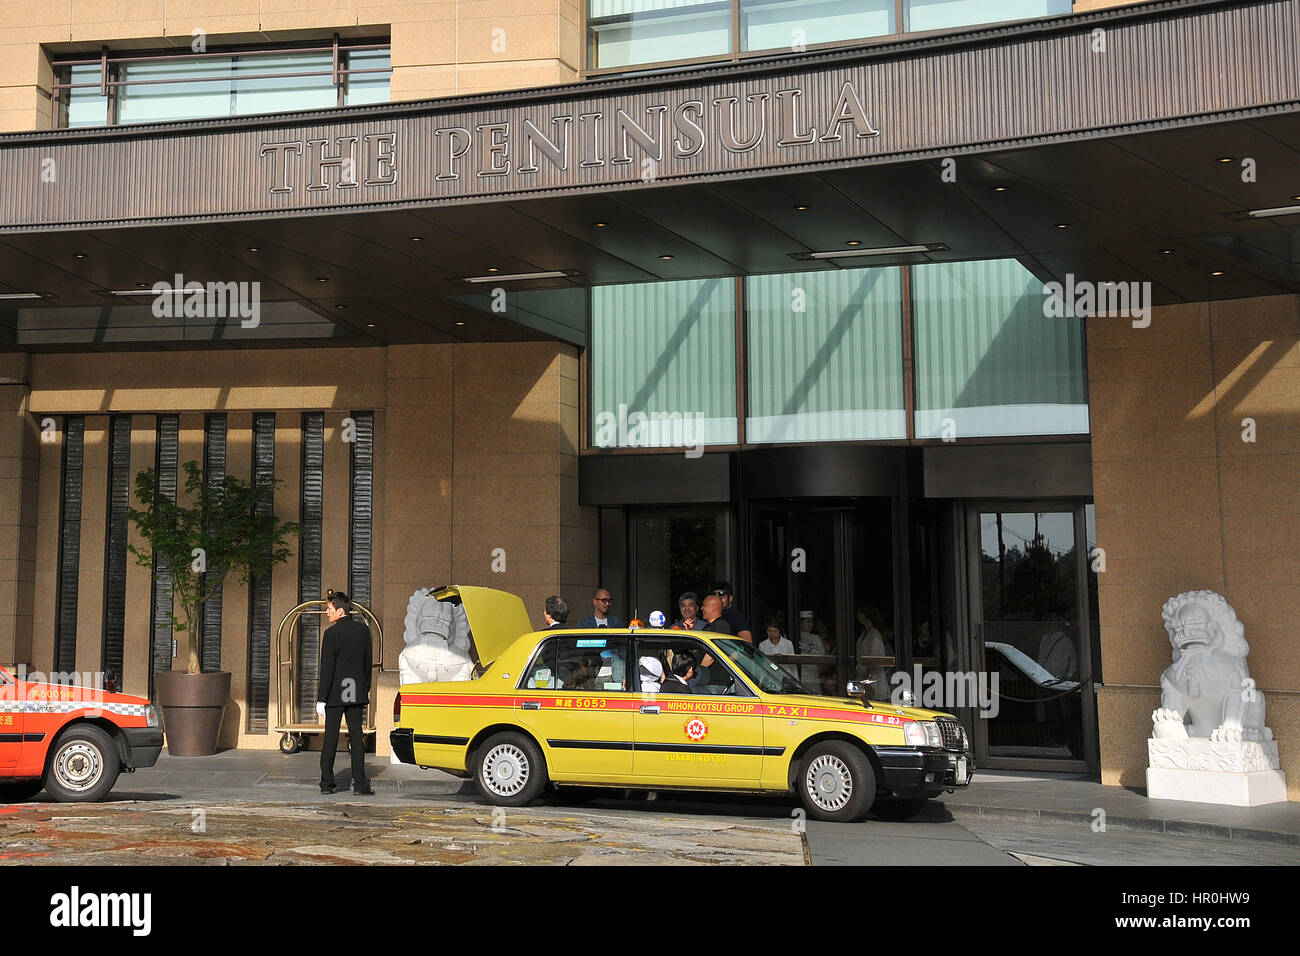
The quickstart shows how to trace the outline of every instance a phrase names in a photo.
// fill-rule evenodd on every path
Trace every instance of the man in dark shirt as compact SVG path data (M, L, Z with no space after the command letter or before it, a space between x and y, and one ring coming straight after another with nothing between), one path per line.
M704 599L701 611L702 616L706 623L702 630L731 635L733 633L731 628L723 615L722 599L717 595L711 594Z
M325 632L321 645L317 713L325 716L325 731L321 757L321 793L336 793L333 767L341 721L345 716L348 726L353 792L359 795L374 795L366 775L364 738L362 732L363 713L369 698L372 661L371 633L364 623L350 617L351 603L346 594L332 591L326 606L326 616L331 625Z
M747 619L739 610L734 607L734 594L729 583L725 581L720 581L715 583L712 590L722 601L722 614L730 629L730 633L740 639L754 644L753 634Z
M563 629L568 627L567 622L569 611L567 603L557 595L552 595L546 599L544 610L544 619L546 623L546 629Z
M610 592L602 587L598 587L592 596L593 613L579 621L578 628L591 628L602 627L621 628L625 626L624 622L610 612L613 602Z

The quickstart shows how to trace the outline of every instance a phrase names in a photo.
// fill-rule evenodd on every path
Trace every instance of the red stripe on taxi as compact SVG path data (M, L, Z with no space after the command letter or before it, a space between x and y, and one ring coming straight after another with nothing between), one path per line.
M689 700L677 695L620 697L588 696L516 696L403 694L402 705L490 707L518 707L524 700L541 702L542 709L580 709L614 711L635 710L650 702L657 704L666 712L717 714L736 716L761 716L844 721L899 728L915 718L867 710L844 710L805 706L780 705L710 699L706 700Z

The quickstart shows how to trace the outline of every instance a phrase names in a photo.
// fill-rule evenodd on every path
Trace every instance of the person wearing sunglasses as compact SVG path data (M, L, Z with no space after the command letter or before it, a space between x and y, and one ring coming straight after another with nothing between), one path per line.
M626 624L611 612L613 601L609 591L602 587L598 587L594 592L592 601L593 613L579 621L578 628L586 628L605 627L622 628Z

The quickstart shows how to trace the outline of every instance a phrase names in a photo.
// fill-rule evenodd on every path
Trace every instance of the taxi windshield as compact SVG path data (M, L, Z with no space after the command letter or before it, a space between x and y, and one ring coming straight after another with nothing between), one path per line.
M764 692L776 694L814 694L783 668L749 643L735 639L714 639L715 644L723 651L727 658Z

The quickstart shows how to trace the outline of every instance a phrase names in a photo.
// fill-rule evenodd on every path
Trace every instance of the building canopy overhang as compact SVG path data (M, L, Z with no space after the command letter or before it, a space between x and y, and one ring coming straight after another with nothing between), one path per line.
M0 136L0 347L36 350L480 341L549 338L585 344L585 287L597 284L1014 257L1046 282L1149 283L1155 304L1300 291L1300 211L1300 146L1300 0L1164 2L794 57L471 97L231 119ZM185 282L256 284L267 322L246 329L237 315L181 323L157 314L155 285Z

